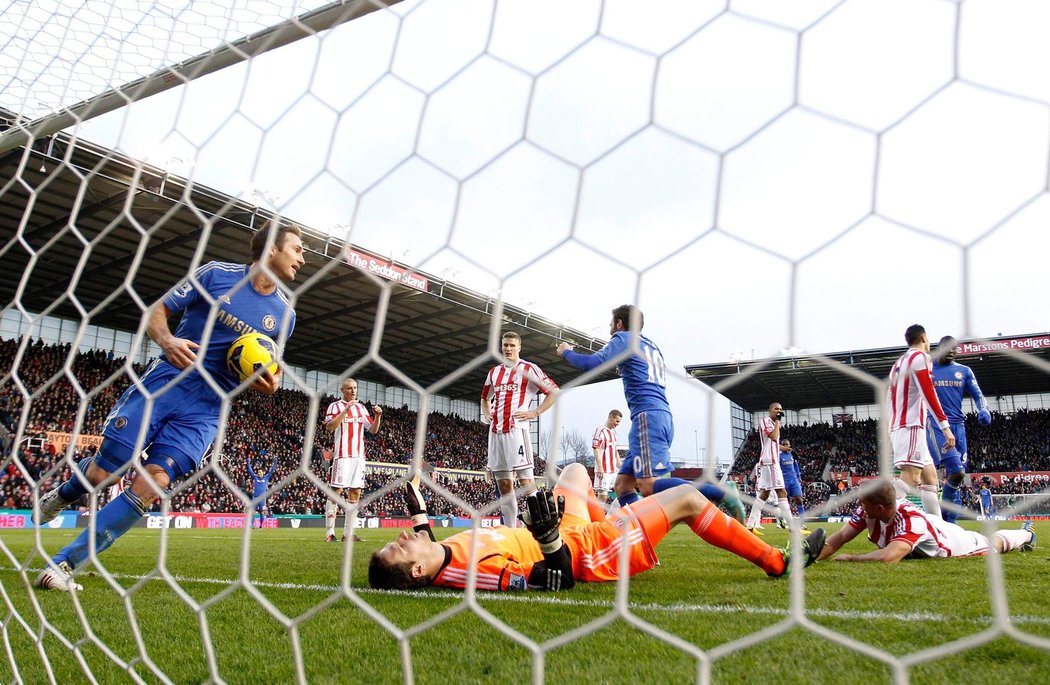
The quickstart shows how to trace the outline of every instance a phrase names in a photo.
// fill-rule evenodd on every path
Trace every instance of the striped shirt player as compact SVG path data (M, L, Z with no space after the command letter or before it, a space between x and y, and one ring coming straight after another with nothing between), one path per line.
M263 332L282 344L293 331L296 314L278 281L292 282L304 262L301 229L287 224L256 233L251 242L251 265L213 261L198 268L192 277L170 291L147 315L146 332L164 351L135 384L121 396L106 419L101 447L93 459L80 461L83 478L73 478L40 498L36 521L39 525L52 519L68 504L81 498L91 484L99 485L146 449L149 455L131 486L98 511L95 525L57 553L35 582L39 588L68 591L78 588L70 573L87 559L92 541L99 554L126 532L173 482L197 469L216 436L225 394L239 386L240 380L227 368L226 354L230 344L243 333ZM259 392L272 393L278 389L278 373L265 373L250 386ZM169 326L168 317L181 311L181 319L173 334Z
M328 484L339 493L344 495L352 510L359 502L366 475L365 444L365 430L375 435L379 430L383 409L377 405L373 408L374 419L365 405L357 401L358 384L354 378L343 379L340 387L342 398L333 402L327 407L323 422L326 430L333 434L332 464ZM335 527L339 506L328 496L325 507L326 541L335 542ZM354 525L353 511L348 510L345 518L343 540L348 536L346 530ZM361 541L351 530L350 534L353 541Z
M983 535L943 520L941 517L924 512L908 501L896 499L896 490L887 480L861 497L861 503L844 527L828 538L820 558L827 558L845 544L864 532L877 549L864 555L839 555L837 559L845 561L880 561L892 563L905 558L919 559L980 556L992 551L1003 553L1015 550L1028 551L1034 546L1034 536L1028 523L1021 530L998 530L991 541Z
M515 490L515 480L526 495L535 491L532 443L529 432L530 422L552 406L559 388L537 365L520 358L521 338L517 333L507 332L502 336L501 347L506 363L496 366L488 372L480 396L481 421L491 424L488 434L488 456L487 467L496 481L501 498L501 511L505 525L512 526L517 525L518 505ZM529 408L540 393L545 397L535 409Z
M893 365L888 378L885 414L889 422L890 436L895 466L901 473L895 482L900 498L908 496L917 488L925 512L940 516L941 512L938 497L939 480L925 434L928 412L934 416L944 437L946 448L954 448L955 440L932 383L929 339L922 325L914 324L905 331L905 338L909 347Z
M780 429L780 421L783 417L783 406L778 402L772 402L769 407L768 413L757 422L756 429L760 442L760 451L756 466L757 474L756 488L757 496L745 525L752 530L761 530L761 517L763 505L769 498L772 491L777 495L776 505L779 511L779 517L783 525L788 525L791 519L790 503L785 488L784 475L781 468L779 443Z
M603 498L607 493L613 490L616 475L621 465L621 461L617 446L617 436L615 430L622 419L622 412L614 409L609 414L605 423L595 429L592 439L592 449L595 457L594 478L593 486L599 498Z

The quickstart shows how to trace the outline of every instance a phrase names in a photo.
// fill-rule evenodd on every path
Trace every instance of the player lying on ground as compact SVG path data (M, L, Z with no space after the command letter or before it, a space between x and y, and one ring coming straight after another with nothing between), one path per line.
M992 549L999 553L1014 551L1032 551L1036 537L1029 521L1019 530L1001 530L996 532L991 545L985 536L945 521L941 517L924 513L906 500L897 500L894 485L888 481L881 481L876 487L861 496L860 505L846 525L828 538L818 559L826 559L865 530L879 549L863 554L839 554L835 561L875 561L893 563L905 558L925 559L943 557L982 556Z
M418 478L406 484L406 500L414 525L414 533L404 532L370 557L369 584L377 589L409 589L431 585L463 589L468 583L472 545L476 536L476 588L486 590L567 590L579 582L615 581L618 576L619 552L626 537L629 575L653 568L657 562L655 548L673 526L684 522L702 539L753 563L774 578L788 573L788 551L772 547L747 531L738 521L723 513L691 485L681 485L636 502L608 515L592 493L587 471L580 463L565 467L553 492L538 492L526 498L528 509L521 517L527 528L475 528L436 542L426 517L425 505L418 489ZM806 567L814 562L823 544L825 532L820 528L802 542Z

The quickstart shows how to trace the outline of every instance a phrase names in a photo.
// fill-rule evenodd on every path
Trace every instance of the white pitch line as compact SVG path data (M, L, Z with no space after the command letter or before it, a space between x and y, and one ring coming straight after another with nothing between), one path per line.
M809 608L805 610L805 616L853 620L858 619L921 622L955 623L960 622L984 625L992 624L992 617L964 618L929 612L890 612ZM674 613L722 614L743 613L758 615L787 616L788 610L779 608L744 605L675 603L669 605L654 603L629 603L628 608L634 611L660 611ZM615 603L604 600L582 600L537 593L483 592L478 595L484 601L512 602L561 606L612 609ZM354 588L355 593L382 596L400 596L424 599L462 599L463 593L443 590L407 591L376 590L369 588ZM252 581L256 588L333 593L341 590L341 586L259 581ZM174 575L174 580L179 583L202 584L229 586L238 580L194 577ZM1034 616L1010 616L1011 623L1018 624L1050 625L1050 617ZM142 580L146 576L133 574L111 573L116 580ZM18 572L14 567L0 567L2 572ZM161 576L153 576L149 580L165 582ZM27 572L38 573L42 568L28 568ZM80 575L99 577L96 572L88 572Z

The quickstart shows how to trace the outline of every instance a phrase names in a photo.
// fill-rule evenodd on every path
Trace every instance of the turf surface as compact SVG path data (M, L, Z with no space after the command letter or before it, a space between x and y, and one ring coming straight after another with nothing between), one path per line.
M158 571L161 531L134 529L101 557L113 579L88 569L77 577L85 589L76 596L29 591L28 584L42 566L33 531L3 531L0 578L5 606L2 629L6 658L0 660L0 678L7 682L202 682L213 678L230 683L345 682L394 683L512 683L529 682L537 665L550 683L696 682L708 670L715 682L763 681L782 683L891 682L896 672L870 648L888 657L923 656L924 650L954 642L962 651L920 659L905 672L912 683L997 682L1046 682L1050 668L1050 551L1001 556L1011 624L1005 632L994 620L986 558L902 562L896 565L822 562L805 573L805 617L802 624L789 618L791 580L769 580L756 568L700 541L681 526L660 545L661 567L632 579L626 612L616 612L616 584L582 585L564 594L481 594L476 605L457 593L435 590L406 594L377 593L364 588L368 554L397 533L392 530L364 531L365 542L352 545L350 593L342 591L345 545L324 543L319 529L252 530L246 544L243 531L168 530L164 564L177 583L166 582ZM40 534L45 549L51 554L73 537L74 531L48 529ZM787 533L773 530L765 540L785 545ZM579 628L594 629L569 641L556 639ZM1050 522L1036 525L1041 540L1050 540ZM237 583L245 549L248 584ZM865 552L871 545L859 538L846 549ZM411 654L412 674L404 673L402 654ZM736 642L767 632L751 645ZM714 648L714 661L696 658ZM402 646L394 634L409 631Z

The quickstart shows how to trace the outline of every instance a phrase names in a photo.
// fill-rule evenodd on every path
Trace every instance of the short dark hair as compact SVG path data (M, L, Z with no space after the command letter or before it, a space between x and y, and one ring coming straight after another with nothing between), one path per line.
M502 334L501 339L504 339L508 338L515 339L521 344L521 339L520 335L516 332L512 331L509 331Z
M861 495L860 500L890 508L895 508L897 497L896 489L892 483L886 479L880 479L877 483L872 486L870 490Z
M638 325L637 330L641 330L644 326L644 315L636 306L628 304L624 304L612 310L612 317L614 322L618 320L623 322L624 330L627 331L635 330L631 328L632 317L637 316Z
M916 323L911 325L906 329L905 336L906 343L911 346L918 342L921 336L925 334L926 332L925 328L921 325Z
M268 228L259 229L252 238L251 243L251 258L253 262L261 261L267 240L271 232L275 231L273 244L278 250L283 247L286 236L289 234L302 238L302 232L300 226L293 224L279 224L274 228Z
M614 409L609 412L608 416L611 417L622 417L622 413L619 409Z
M414 578L411 574L411 562L407 561L397 564L388 563L381 558L379 551L374 551L370 557L368 569L368 580L371 588L383 590L414 589L424 587L430 584L431 580L425 576Z
M955 347L958 342L954 337L950 335L946 335L941 338L938 344L938 347L944 346L949 347Z

